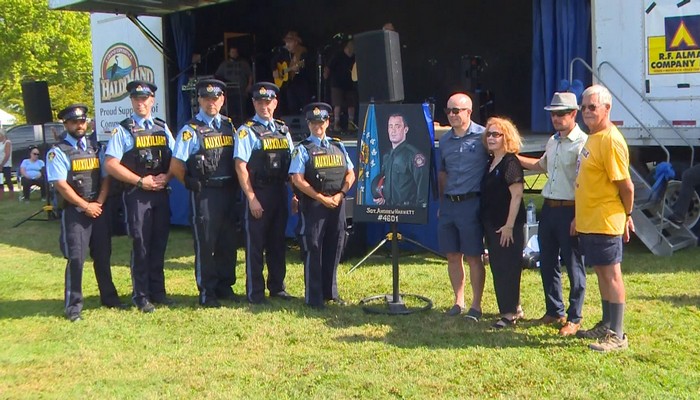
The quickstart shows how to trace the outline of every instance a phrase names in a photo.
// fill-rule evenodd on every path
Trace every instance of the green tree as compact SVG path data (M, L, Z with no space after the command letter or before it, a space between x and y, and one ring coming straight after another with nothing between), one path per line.
M21 83L25 81L47 81L53 110L55 117L56 112L70 103L81 102L93 105L93 96L90 21L89 14L85 13L49 10L47 0L1 0L0 8L0 107L13 114L21 121L25 120L21 88Z

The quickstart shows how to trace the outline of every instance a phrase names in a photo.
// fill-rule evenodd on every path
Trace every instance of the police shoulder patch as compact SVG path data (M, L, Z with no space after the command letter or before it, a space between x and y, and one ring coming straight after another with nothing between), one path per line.
M49 162L54 161L52 160L56 157L55 156L54 150L51 150L48 154L47 158Z
M114 128L111 133L113 135L114 135L119 132L118 128Z
M182 134L182 139L183 141L187 141L191 140L193 136L192 135L191 131L187 130L184 130Z
M299 153L299 147L297 147L293 150L292 154L292 158L298 157L297 156Z
M422 167L426 164L426 160L425 156L421 153L417 153L414 157L413 162L416 167Z
M238 133L239 140L245 138L248 134L248 133L247 129L240 129Z

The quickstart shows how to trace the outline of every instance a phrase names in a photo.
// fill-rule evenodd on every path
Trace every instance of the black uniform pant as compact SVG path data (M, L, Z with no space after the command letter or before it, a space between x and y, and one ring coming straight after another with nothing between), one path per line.
M286 254L285 231L288 217L287 198L287 188L285 183L272 184L253 187L254 192L264 211L262 217L258 219L254 218L250 212L250 204L246 202L245 222L246 230L246 243L247 297L250 302L260 302L264 297L265 282L263 275L263 268L264 256L268 266L267 288L271 294L285 290L284 280L286 275Z
M111 242L107 217L104 213L97 218L90 218L73 206L69 206L62 211L61 222L61 230L59 240L60 248L67 261L65 276L65 311L67 315L81 311L83 307L82 278L83 272L83 266L89 249L100 294L100 300L103 305L115 305L119 303L117 292L112 280L110 260L111 254Z
M236 227L238 220L238 214L235 208L238 189L232 186L219 188L205 187L198 193L190 192L190 202L192 217L192 228L194 240L195 262L195 276L200 295L199 300L202 304L209 299L215 299L219 297L226 297L232 293L231 287L235 282L236 253L237 249L236 236Z
M169 198L167 190L155 191L145 191L137 188L133 188L123 193L124 209L128 233L132 240L131 267L131 273L133 289L133 301L136 306L142 306L145 300L160 302L165 299L164 266L165 252L168 240L170 221L170 211Z
M324 206L319 202L304 198L301 205L299 230L302 249L304 253L305 299L306 304L314 306L322 305L324 301L338 298L336 275L337 269L345 242L346 221L345 216L345 200L336 208L331 209Z
M502 226L495 226L488 222L484 222L484 227L486 242L488 249L491 271L492 271L495 293L500 314L516 313L520 300L520 286L522 267L522 254L524 246L524 227L522 223L515 223L513 230L513 242L507 247L500 246L500 234L495 232Z

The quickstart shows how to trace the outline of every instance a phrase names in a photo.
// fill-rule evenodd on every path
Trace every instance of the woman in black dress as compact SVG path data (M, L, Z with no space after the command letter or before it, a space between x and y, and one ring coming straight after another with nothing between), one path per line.
M482 180L481 189L481 215L485 230L486 243L489 253L490 265L493 277L495 292L501 318L492 325L495 329L514 325L522 311L519 311L520 285L524 239L525 208L523 203L524 177L523 170L516 156L521 146L521 138L517 129L509 119L493 117L488 120L483 140L490 154L489 167Z

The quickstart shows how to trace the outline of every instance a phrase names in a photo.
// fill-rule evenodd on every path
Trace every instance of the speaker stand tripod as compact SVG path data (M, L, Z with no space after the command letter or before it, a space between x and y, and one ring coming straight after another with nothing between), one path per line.
M347 273L354 271L357 268L388 241L391 241L392 257L392 273L393 293L372 296L364 298L360 302L365 312L375 314L404 315L431 309L433 306L433 301L424 296L413 294L401 293L399 287L399 257L398 242L404 240L441 257L442 255L416 241L405 237L397 232L397 222L391 222L391 232ZM425 306L420 307L408 307L402 299L408 297L416 299ZM383 304L376 304L383 299Z

